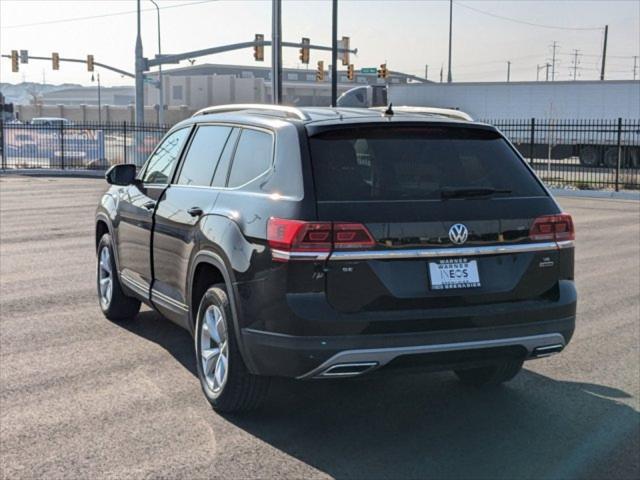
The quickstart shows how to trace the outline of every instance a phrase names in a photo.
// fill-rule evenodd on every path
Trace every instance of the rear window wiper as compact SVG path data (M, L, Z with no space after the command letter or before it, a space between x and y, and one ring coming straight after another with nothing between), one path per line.
M452 198L462 198L471 197L490 196L496 194L506 194L511 193L511 190L505 189L483 188L443 188L441 191L441 198L445 199Z

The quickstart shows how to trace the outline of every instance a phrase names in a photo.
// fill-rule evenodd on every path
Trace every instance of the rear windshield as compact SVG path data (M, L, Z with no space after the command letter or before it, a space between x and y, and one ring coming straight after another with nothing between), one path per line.
M310 138L312 163L318 201L391 200L410 200L439 199L453 191L468 190L494 190L493 196L545 196L545 192L532 174L500 135L495 132L477 129L449 127L401 127L391 128L387 127L365 127L330 131Z

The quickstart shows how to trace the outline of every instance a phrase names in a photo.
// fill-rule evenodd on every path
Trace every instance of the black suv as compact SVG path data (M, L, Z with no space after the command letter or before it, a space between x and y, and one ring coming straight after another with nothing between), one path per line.
M312 379L351 377L394 366L454 370L461 381L475 385L494 385L511 379L522 368L523 361L560 352L570 340L575 326L574 231L571 216L563 212L517 151L493 126L425 114L342 108L297 108L260 105L236 105L207 108L173 127L140 170L128 164L113 166L105 176L112 186L104 195L96 214L97 280L100 305L107 319L121 321L134 318L143 302L193 333L199 378L208 401L221 412L253 408L265 397L270 376Z

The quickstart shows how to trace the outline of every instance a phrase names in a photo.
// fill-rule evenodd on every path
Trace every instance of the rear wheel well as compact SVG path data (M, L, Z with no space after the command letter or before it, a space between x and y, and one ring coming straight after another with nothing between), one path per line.
M207 289L213 285L219 283L225 283L224 277L219 269L207 262L202 262L196 266L193 278L191 292L191 300L190 309L192 313L192 321L195 320L200 301Z
M109 230L107 225L104 221L100 220L98 220L96 224L96 234L95 241L96 249L97 249L101 238L105 234L109 233Z

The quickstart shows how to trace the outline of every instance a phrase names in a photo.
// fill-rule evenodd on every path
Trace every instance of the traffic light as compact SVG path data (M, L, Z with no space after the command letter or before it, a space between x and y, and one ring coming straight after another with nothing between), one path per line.
M382 64L381 63L380 67L377 72L377 77L380 78L386 79L388 76L388 72L386 63Z
M309 64L310 56L310 51L309 47L310 43L310 39L308 38L302 38L302 49L301 47L299 51L300 53L299 58L302 64Z
M55 70L59 70L60 62L59 53L55 52L53 52L52 55L52 69Z
M353 64L349 64L347 68L347 77L349 81L353 81L355 76L354 67L354 65Z
M341 46L343 50L341 55L342 65L349 65L349 54L350 38L348 37L344 37L343 35L342 39Z
M94 71L94 56L92 55L87 55L87 62L86 60L87 66L87 71L92 72Z
M324 62L321 60L317 62L316 79L316 81L323 81L324 79Z
M254 48L254 57L255 61L264 61L264 46L262 45L255 45ZM256 34L255 37L255 42L263 42L264 40L264 35L262 34Z
M19 72L19 63L18 52L17 50L13 50L12 49L11 54L12 72Z

